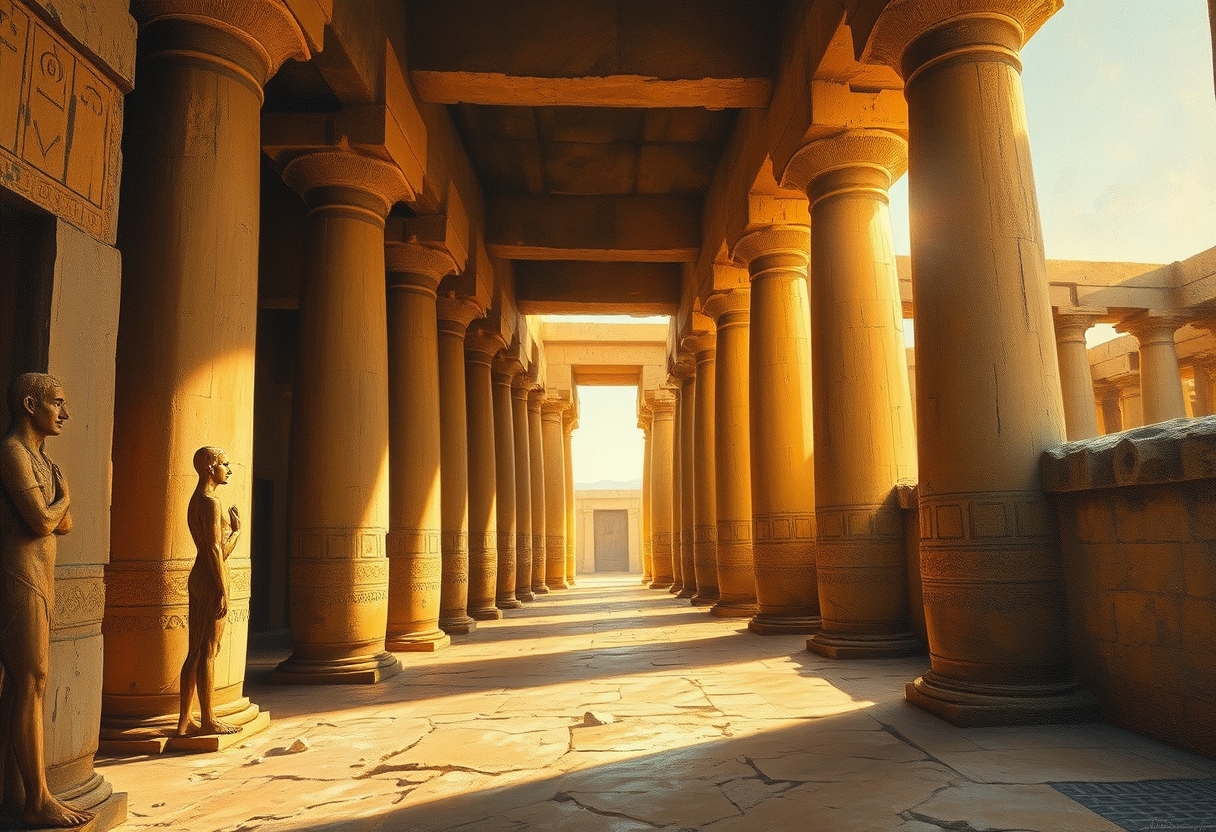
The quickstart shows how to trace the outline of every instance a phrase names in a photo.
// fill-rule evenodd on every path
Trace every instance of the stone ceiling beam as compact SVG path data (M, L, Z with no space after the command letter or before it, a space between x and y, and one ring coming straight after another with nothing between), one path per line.
M698 199L664 196L553 196L507 195L487 198L486 211L486 237L488 249L493 256L514 260L569 260L668 263L695 262L699 254L701 237L701 205Z
M502 3L497 0L414 0L409 9L411 79L423 99L435 103L467 103L515 106L705 107L709 108L766 107L771 97L773 21L752 6L721 0L666 0L657 4L630 0L541 0L525 4Z
M667 315L675 313L680 300L681 278L679 265L656 263L601 263L574 261L525 261L514 264L517 303L523 314L608 314Z

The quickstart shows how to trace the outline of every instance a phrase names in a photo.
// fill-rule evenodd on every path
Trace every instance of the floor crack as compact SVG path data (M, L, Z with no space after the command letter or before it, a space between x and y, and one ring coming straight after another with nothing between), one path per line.
M599 816L628 820L646 825L655 829L662 828L662 825L623 813L599 809L583 803L573 795L567 792L557 792L551 800L555 802L572 802L581 808Z

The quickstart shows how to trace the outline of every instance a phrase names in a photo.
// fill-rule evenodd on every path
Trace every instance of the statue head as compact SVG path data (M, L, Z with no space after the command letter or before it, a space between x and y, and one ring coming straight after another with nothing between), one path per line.
M9 387L8 400L11 424L15 425L26 418L37 432L47 436L60 435L63 423L69 418L62 383L52 375L41 373L25 373L16 377Z
M213 446L203 446L196 451L193 458L193 465L201 480L209 480L218 485L226 484L231 474L231 466L223 449Z

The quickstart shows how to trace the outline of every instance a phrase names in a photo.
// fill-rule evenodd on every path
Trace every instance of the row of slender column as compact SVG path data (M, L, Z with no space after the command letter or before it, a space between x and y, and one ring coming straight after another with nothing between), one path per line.
M736 365L741 349L727 334L745 324L715 296L705 306L717 319L717 370L708 359L690 374L678 361L665 393L649 402L648 458L652 585L699 597L710 559L697 558L697 530L716 520L715 575L720 598L713 611L756 609L748 628L757 633L809 633L808 648L831 657L901 655L919 648L910 631L904 524L896 486L918 482L919 558L932 670L908 686L908 700L959 723L1059 720L1087 716L1093 709L1072 675L1067 656L1058 542L1039 480L1037 459L1045 447L1064 440L1065 412L1020 87L1018 54L1032 13L1013 7L997 15L983 10L927 20L919 33L876 25L879 47L905 79L910 137L874 129L850 129L805 146L784 166L783 185L804 189L810 208L810 227L784 219L754 223L732 246L734 261L747 266L750 286L746 373ZM887 192L906 161L913 171L911 192L919 437L914 431ZM1177 376L1169 324L1144 315L1134 321L1147 385L1161 387L1158 375ZM750 507L740 499L739 415L749 436ZM718 473L713 515L695 496L709 472L710 447ZM732 379L747 378L747 411L739 407ZM712 378L714 407L694 404ZM1157 396L1179 412L1177 396Z

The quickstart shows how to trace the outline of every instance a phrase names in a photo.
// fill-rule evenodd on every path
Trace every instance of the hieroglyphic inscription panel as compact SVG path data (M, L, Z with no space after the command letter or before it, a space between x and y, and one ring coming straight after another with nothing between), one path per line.
M116 190L122 117L122 96L117 86L94 69L75 49L17 0L0 0L0 184L96 237L110 243Z

